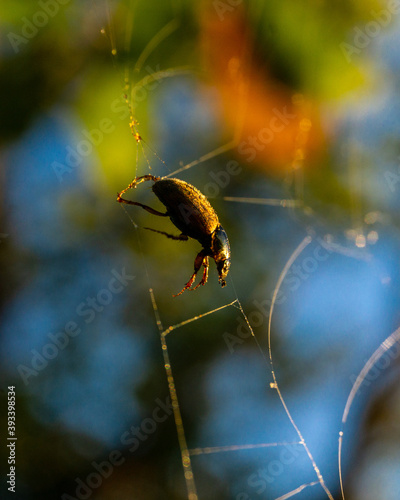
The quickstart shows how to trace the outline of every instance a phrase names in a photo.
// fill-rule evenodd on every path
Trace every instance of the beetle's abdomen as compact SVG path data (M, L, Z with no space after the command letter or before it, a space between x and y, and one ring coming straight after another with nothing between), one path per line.
M205 196L191 184L180 180L171 178L172 179L161 179L153 184L152 189L155 194L166 207L168 215L176 227L184 234L201 242L208 243L209 237L214 231L219 223L217 215Z

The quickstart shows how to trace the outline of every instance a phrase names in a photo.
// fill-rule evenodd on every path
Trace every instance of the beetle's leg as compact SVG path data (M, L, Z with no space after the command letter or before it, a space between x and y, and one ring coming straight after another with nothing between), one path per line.
M156 177L150 174L148 174L143 176L135 178L124 190L117 194L117 201L120 203L124 203L126 204L139 206L141 207L150 213L154 215L163 216L168 216L168 213L162 213L146 205L136 202L128 200L122 198L122 194L123 194L130 189L134 188L142 182L146 181L151 180L155 182L159 180L161 177Z
M207 257L204 249L198 253L198 254L195 259L194 264L194 272L193 274L182 290L177 294L172 296L176 297L180 295L186 290L190 288L194 282L197 274L203 264L203 263Z
M144 229L146 229L157 233L162 234L169 238L175 240L186 241L190 238L186 235L182 234L178 235L174 235L169 233L153 229L153 228L144 227Z
M148 174L143 176L137 177L122 191L118 194L118 198L120 198L122 194L129 190L129 189L136 188L136 186L142 182L146 181L151 180L155 182L161 179L158 177Z
M204 268L202 280L193 288L188 289L191 291L195 290L199 287L206 284L208 279L209 257L205 257L203 260L203 264Z
M150 213L154 215L166 217L168 216L168 213L163 213L156 210L146 205L136 202L129 200L123 199L119 193L117 200L120 203L124 203L126 204L139 206L141 207Z

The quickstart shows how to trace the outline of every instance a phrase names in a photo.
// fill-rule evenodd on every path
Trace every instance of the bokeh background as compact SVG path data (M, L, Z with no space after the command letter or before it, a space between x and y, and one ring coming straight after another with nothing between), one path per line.
M152 287L163 328L194 319L169 333L167 343L189 449L227 446L227 452L193 455L192 464L199 500L274 499L318 479L306 454L299 442L271 383L267 336L269 304L281 271L305 236L312 238L285 277L272 319L272 346L276 376L286 402L334 498L341 498L338 471L338 439L344 407L356 377L376 348L399 326L400 174L400 7L399 2L298 0L271 1L49 0L40 2L3 0L0 9L0 67L1 207L0 218L1 302L1 436L6 436L7 387L15 385L17 397L17 491L13 499L186 499L187 494L156 319L149 292ZM400 488L400 436L399 347L396 343L369 373L356 396L346 424L343 448L343 486L348 500L398 499ZM177 233L171 223L132 206L122 211L115 197L138 174L166 175L188 164L177 176L208 194L230 238L233 260L227 288L220 289L213 261L207 286L173 299L190 276L199 243L172 241L141 228L145 226ZM300 500L329 498L318 483L292 496ZM7 498L7 447L1 439L1 498ZM260 345L256 345L237 306L230 306L203 317L205 313L239 299ZM161 209L147 184L128 195ZM274 446L235 450L234 445L278 444ZM132 119L143 141L136 143L129 125Z

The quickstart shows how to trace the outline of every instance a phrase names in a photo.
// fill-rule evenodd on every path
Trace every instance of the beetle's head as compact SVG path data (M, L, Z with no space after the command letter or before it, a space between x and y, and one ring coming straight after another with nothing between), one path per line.
M212 256L216 263L219 276L219 281L222 287L226 286L226 282L225 279L229 271L230 266L231 262L230 255L230 247L228 238L226 233L222 226L218 225L217 229L215 230L213 234L211 246Z

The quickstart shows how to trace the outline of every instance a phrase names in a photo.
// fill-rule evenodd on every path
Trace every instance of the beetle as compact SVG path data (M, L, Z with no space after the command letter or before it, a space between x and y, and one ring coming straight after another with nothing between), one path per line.
M207 199L196 187L180 179L159 177L149 174L135 178L123 191L117 194L117 202L141 207L153 215L169 217L172 223L182 232L178 236L146 227L144 228L162 234L174 240L186 241L190 238L197 240L202 246L202 250L198 253L194 261L194 272L182 290L173 297L181 295L186 289L195 290L200 286L206 284L208 278L209 256L215 260L219 277L219 282L222 287L226 286L226 279L231 263L231 254L228 236L219 221L217 214ZM136 187L141 183L146 181L153 181L152 190L167 209L165 213L161 212L141 203L122 198L123 194L128 190ZM202 265L204 267L203 276L200 282L195 287L191 288Z

